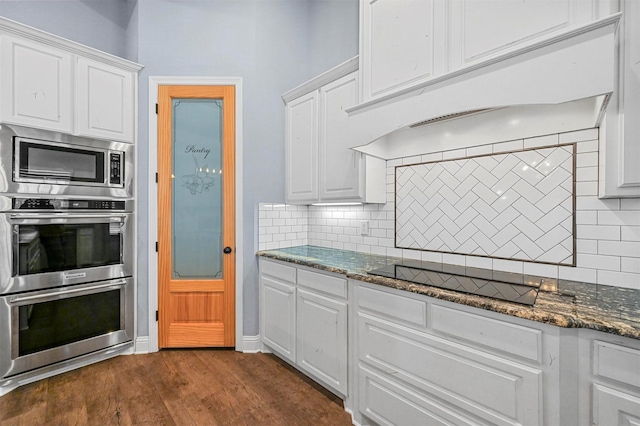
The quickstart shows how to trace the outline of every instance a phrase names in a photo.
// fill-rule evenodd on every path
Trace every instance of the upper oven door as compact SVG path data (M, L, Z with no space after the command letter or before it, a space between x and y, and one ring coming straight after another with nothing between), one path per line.
M129 213L96 214L88 213L1 213L0 218L0 235L6 236L0 243L0 294L14 293L88 282L132 276L133 270L133 215Z

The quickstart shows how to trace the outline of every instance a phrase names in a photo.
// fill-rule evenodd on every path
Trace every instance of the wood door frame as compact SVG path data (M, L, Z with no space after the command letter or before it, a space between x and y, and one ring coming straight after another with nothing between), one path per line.
M235 86L236 107L235 119L235 231L236 247L242 247L243 236L242 155L242 77L199 77L177 76L150 76L149 81L148 104L148 168L147 172L148 194L148 238L147 242L148 258L148 342L136 340L136 353L158 352L158 322L156 322L155 313L158 308L158 254L155 250L155 246L158 236L158 217L157 213L158 201L156 178L158 159L157 153L158 127L158 117L155 112L155 105L158 99L158 85L194 85ZM235 351L244 351L243 332L243 288L242 284L243 270L243 249L236 251L235 276L236 276L235 291Z

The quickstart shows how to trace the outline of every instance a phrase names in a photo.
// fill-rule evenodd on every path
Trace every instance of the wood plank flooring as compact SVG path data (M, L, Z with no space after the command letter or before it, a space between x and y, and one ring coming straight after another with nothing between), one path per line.
M230 350L202 349L196 350L167 350L145 355L121 356L21 387L0 398L0 425L160 425L351 425L351 417L344 411L342 401L273 355L265 354L243 354Z

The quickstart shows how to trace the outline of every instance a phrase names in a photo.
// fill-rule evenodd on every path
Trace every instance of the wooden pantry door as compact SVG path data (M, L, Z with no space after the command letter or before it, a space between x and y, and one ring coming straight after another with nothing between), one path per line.
M235 86L164 86L158 87L158 268L159 348L210 347L235 347L235 169Z

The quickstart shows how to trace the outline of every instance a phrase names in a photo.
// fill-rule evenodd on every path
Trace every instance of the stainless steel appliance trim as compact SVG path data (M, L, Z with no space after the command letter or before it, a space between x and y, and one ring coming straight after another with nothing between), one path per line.
M62 296L71 294L80 295L93 293L97 290L109 288L115 288L123 286L127 284L123 279L122 281L113 283L80 288L61 289L49 294L45 294L25 296L11 296L8 303L17 305L24 304L20 302L33 301L41 301L41 302L63 298Z
M95 214L83 213L79 214L73 213L56 213L52 214L32 213L17 213L9 215L9 218L14 221L27 224L42 223L43 219L48 220L63 219L71 223L104 223L117 222L118 217L122 222L131 213L115 213L106 215L104 214ZM96 222L97 219L104 219L99 222Z
M0 213L0 254L6 248L6 256L0 256L0 294L10 294L56 287L128 277L133 275L133 249L134 245L133 222L134 217L132 213L95 214L83 213L79 214L71 213L64 213L45 215L34 213ZM25 275L18 275L18 258L19 254L18 235L15 229L15 225L35 225L48 223L59 224L111 223L119 228L116 232L121 233L120 259L121 263L114 265L97 266L61 271L49 272Z
M18 322L17 313L20 306L10 303L11 296L0 296L0 324L7 324L0 328L0 341L11 343L0 345L0 381L7 378L56 363L105 349L125 342L132 341L134 332L133 278L126 278L115 283L125 282L125 285L116 285L114 289L119 289L121 293L120 304L120 321L122 329L65 345L18 357ZM78 290L86 290L90 293L96 293L114 286L112 281L102 287L102 283L97 283L78 286ZM38 295L55 297L60 290L67 291L66 287L61 289L52 289L38 292ZM60 297L61 298L78 296L80 294L77 293Z
M133 185L135 165L135 154L134 145L129 143L79 137L56 132L30 128L15 125L3 124L0 130L0 193L25 194L73 197L97 197L119 199L127 199L133 197ZM23 182L19 175L14 175L14 169L19 167L20 152L14 153L14 139L16 138L32 139L37 143L44 143L59 146L104 152L106 157L105 162L105 182L100 183L82 182L76 182L58 179L29 179ZM119 184L110 185L109 152L123 152L120 163L121 171ZM14 167L14 160L18 161Z

